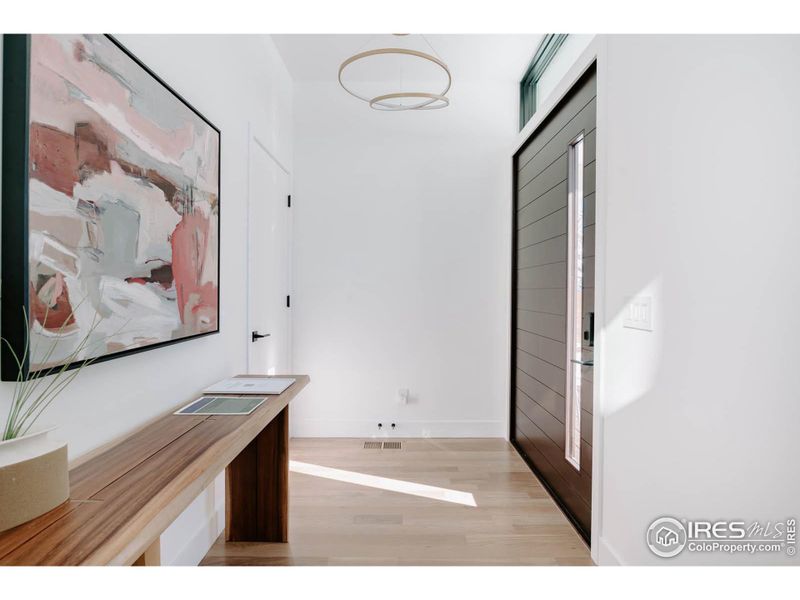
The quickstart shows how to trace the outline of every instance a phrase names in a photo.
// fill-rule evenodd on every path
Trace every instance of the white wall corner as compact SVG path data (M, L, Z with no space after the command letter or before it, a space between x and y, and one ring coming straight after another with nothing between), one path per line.
M625 566L628 564L621 559L619 555L607 541L604 537L600 536L595 546L597 549L596 553L592 551L592 560L599 566Z

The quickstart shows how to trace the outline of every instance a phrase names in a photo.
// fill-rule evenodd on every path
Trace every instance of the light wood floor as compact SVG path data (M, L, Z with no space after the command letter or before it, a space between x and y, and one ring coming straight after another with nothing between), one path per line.
M477 507L408 494L414 490L394 491L298 472L290 472L290 500L289 543L224 543L224 533L201 563L207 565L591 565L589 549L511 446L501 439L417 439L404 441L402 450L367 450L360 439L292 439L290 447L291 460L305 464L295 466L307 471L317 465L349 472L325 474L346 479L364 474L467 493L455 495L460 502L471 494ZM404 484L390 481L388 487L404 488Z

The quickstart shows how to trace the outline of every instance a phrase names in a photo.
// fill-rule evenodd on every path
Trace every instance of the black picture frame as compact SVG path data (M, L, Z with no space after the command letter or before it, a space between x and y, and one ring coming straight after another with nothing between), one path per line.
M5 341L0 349L0 380L16 382L21 372L9 348L13 348L18 356L23 356L30 323L24 322L22 309L30 315L29 278L29 145L30 72L31 34L3 34L2 161L2 190L0 194L2 224L0 262L0 330ZM103 362L220 333L221 327L221 207L222 187L221 173L222 131L140 60L111 34L105 34L106 38L126 56L215 131L218 137L217 258L217 326L214 330L119 351L93 358L91 362ZM24 379L45 376L63 368L69 370L83 365L85 361L78 361L62 366L34 371L29 370L29 355L22 364Z

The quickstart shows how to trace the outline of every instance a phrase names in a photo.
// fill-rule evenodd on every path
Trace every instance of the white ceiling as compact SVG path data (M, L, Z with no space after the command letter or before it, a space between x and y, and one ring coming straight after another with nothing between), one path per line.
M542 38L542 34L508 35L465 34L413 35L399 37L385 34L368 35L340 34L283 34L272 36L281 55L291 75L296 82L336 82L340 62L357 52L378 47L400 47L411 48L439 56L450 68L454 81L518 82L529 63ZM371 66L362 67L356 77L379 79L385 72L386 63L371 59Z

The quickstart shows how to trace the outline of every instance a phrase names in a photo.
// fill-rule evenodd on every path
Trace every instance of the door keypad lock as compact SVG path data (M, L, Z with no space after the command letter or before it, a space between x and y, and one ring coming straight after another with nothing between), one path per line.
M594 312L588 312L583 315L583 345L592 348L594 345Z

